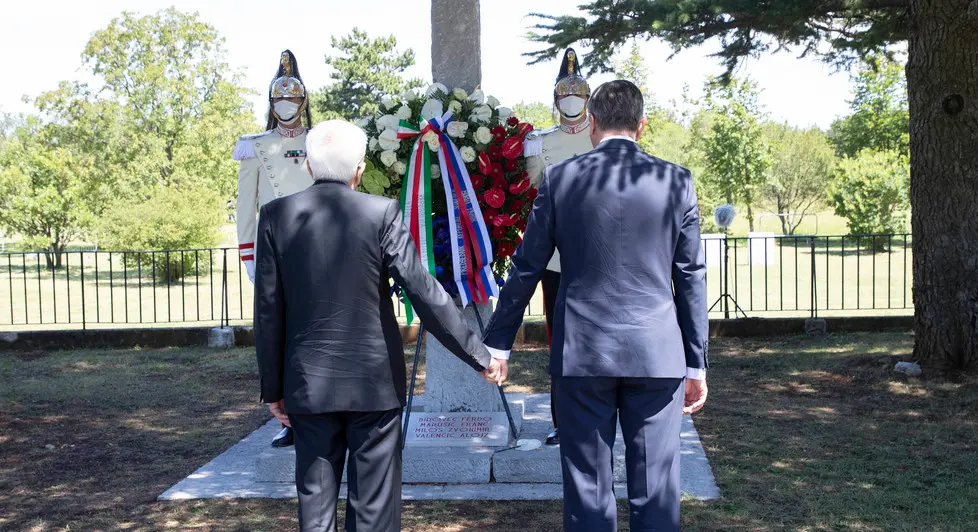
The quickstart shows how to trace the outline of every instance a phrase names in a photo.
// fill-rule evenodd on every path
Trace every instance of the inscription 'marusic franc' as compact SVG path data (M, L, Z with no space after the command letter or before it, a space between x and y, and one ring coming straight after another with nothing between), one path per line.
M508 426L503 413L412 413L408 429L408 444L425 445L505 445L508 435Z

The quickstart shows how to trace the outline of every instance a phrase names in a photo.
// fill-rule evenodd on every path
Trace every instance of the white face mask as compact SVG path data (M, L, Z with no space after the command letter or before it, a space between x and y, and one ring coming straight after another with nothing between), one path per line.
M296 115L301 105L285 100L274 103L273 108L280 121L287 122L291 121Z
M559 100L558 107L562 115L566 118L577 118L584 112L586 104L586 99L576 96L569 96Z

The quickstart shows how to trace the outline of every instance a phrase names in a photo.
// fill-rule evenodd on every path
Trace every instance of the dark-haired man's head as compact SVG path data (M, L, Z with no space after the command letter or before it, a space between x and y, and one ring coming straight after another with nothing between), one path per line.
M590 135L593 145L597 146L602 139L609 136L626 136L637 140L648 123L644 115L644 99L639 88L630 81L619 79L602 84L593 93L588 103L588 111L591 117L591 126Z

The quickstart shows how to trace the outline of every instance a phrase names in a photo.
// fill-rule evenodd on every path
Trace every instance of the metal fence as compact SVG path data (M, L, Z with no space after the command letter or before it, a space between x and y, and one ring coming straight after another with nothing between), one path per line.
M251 324L253 287L240 261L236 247L157 251L67 251L56 257L40 252L0 252L0 331L59 329L91 329L141 326ZM726 239L721 235L704 235L702 243L707 263L707 293L713 319L746 315L752 317L905 314L912 312L911 243L910 234L850 236L770 236ZM543 315L542 296L538 290L525 314L536 318ZM396 314L403 317L403 309L395 298ZM48 264L60 262L60 267L50 268Z

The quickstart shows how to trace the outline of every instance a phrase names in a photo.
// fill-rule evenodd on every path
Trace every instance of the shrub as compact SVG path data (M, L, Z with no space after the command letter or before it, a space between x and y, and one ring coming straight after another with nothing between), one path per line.
M219 237L217 229L223 222L223 204L215 193L204 190L178 190L167 188L159 191L144 201L133 204L116 203L102 217L100 224L100 243L105 249L119 251L148 251L185 250L215 247ZM153 272L157 279L165 281L176 281L188 275L208 273L211 267L209 254L191 253L132 253L125 256L126 267L140 266Z
M837 215L847 219L850 233L856 235L899 233L906 231L905 212L909 205L909 165L905 157L894 151L883 151L863 150L857 156L843 159L839 164L836 175L829 187L829 200ZM885 239L865 239L871 242L872 248L878 251L885 249Z

